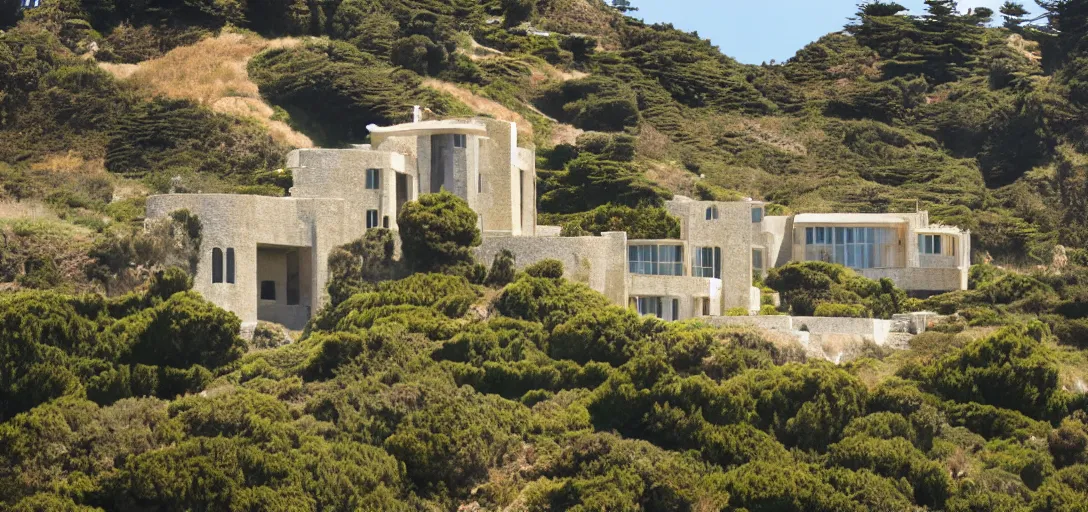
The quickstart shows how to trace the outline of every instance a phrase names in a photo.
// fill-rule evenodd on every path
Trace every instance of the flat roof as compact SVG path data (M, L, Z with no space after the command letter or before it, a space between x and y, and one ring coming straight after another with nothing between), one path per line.
M935 225L916 229L915 232L921 234L953 234L958 235L964 232L959 228L954 226Z
M906 219L896 215L888 214L844 213L830 213L826 214L799 214L794 217L794 224L856 224L875 225L902 224L907 222Z
M392 136L427 135L429 134L450 133L467 134L485 136L487 135L486 127L481 123L459 120L429 120L417 122L400 124L384 127L372 124L366 126L371 135Z

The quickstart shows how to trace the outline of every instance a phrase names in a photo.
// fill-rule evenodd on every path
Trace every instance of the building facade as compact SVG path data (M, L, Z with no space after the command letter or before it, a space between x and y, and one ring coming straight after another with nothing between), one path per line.
M845 264L872 278L889 277L905 289L921 293L965 289L970 251L970 234L951 227L929 225L927 214L805 214L793 216L766 216L763 203L756 201L715 202L676 197L665 205L681 222L680 239L630 240L623 231L584 237L560 237L558 226L537 226L535 154L531 148L519 147L515 124L489 118L419 121L388 127L368 126L372 143L345 149L304 149L292 151L286 159L294 181L288 198L225 194L164 194L148 198L147 218L160 218L182 208L197 214L203 225L202 253L194 280L194 289L250 324L263 319L299 329L324 302L328 256L334 248L359 238L371 227L397 228L397 214L404 203L444 189L462 197L477 214L483 242L475 254L485 265L503 248L513 251L519 268L547 258L562 260L567 278L585 283L615 302L668 320L719 315L738 308L753 312L760 308L760 291L752 286L753 277L792 260L822 260Z

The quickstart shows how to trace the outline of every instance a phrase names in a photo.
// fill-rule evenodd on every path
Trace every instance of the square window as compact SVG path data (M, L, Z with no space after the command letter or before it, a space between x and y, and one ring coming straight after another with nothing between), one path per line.
M366 169L366 189L380 189L380 169Z
M272 301L276 300L276 290L275 281L267 280L265 281L261 281L260 288L260 300L267 300Z
M764 268L763 261L763 249L752 249L752 265L754 269L760 271Z
M453 134L453 146L457 148L467 148L467 135L461 134Z

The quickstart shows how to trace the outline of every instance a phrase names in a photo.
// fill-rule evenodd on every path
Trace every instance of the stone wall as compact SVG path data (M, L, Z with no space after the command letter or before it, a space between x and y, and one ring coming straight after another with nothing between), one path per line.
M617 305L627 305L626 232L613 233L604 233L599 237L484 237L482 245L476 248L475 255L478 261L489 267L497 253L504 249L510 250L516 256L516 264L519 269L545 259L556 259L564 264L564 277L574 281L581 282L602 293Z
M720 291L721 281L717 279L685 276L648 275L634 274L628 274L629 284L628 291L630 297L652 297L656 296L679 299L679 318L683 319L701 316L701 311L694 310L696 298L706 298L711 299L710 307L712 312L720 310Z
M859 269L858 272L867 278L874 279L889 278L901 289L912 292L942 292L954 290L967 289L968 268L881 268L879 269Z
M685 256L685 268L690 268L693 251L700 247L719 247L722 253L721 270L722 289L721 304L722 311L737 307L750 308L750 290L752 283L752 256L753 232L751 217L752 204L748 202L723 202L686 200L680 201L671 201L666 205L670 212L681 219L681 237L686 243ZM718 208L718 219L706 220L706 208Z
M808 317L794 317L792 323L794 328L798 330L805 330L814 334L831 334L858 335L871 340L879 345L883 345L892 329L892 320L865 318Z
M772 330L788 332L793 331L792 317L784 315L777 316L771 315L762 315L760 316L716 316L700 318L700 320L704 321L712 325L720 326L731 325L748 325L767 330Z
M256 322L258 317L257 245L295 247L307 254L311 266L309 289L313 291L309 306L316 311L324 302L324 291L327 278L327 258L332 249L360 237L365 230L361 214L346 207L349 203L341 199L291 198L225 194L169 194L149 197L147 201L147 219L162 218L179 209L188 209L198 217L202 225L202 239L200 259L194 279L194 289L212 302L236 313L245 323ZM234 249L236 283L212 283L212 252L213 248Z
M893 326L893 320L862 318L804 317L778 316L769 315L765 316L728 316L708 317L699 319L714 325L751 325L762 329L787 332L800 331L808 332L814 335L848 335L858 336L881 345L885 343Z
M480 194L479 203L483 229L490 232L508 232L516 236L522 234L520 222L521 215L520 190L521 184L514 163L514 155L517 148L516 127L513 123L487 119L481 119L488 132L488 137L480 140L479 171L482 175L484 193Z

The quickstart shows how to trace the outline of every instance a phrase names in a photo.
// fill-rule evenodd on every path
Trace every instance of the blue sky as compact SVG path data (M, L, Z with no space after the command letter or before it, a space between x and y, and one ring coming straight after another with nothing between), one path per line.
M758 64L772 59L781 62L791 57L798 49L827 33L840 30L857 10L857 0L630 0L640 10L630 14L649 23L668 22L685 31L697 31L701 37L708 38L726 54L744 63ZM961 13L972 7L985 6L997 10L1004 0L961 0L959 4ZM924 12L924 0L897 0L916 14ZM1032 0L1025 0L1025 7L1034 12L1039 10Z

